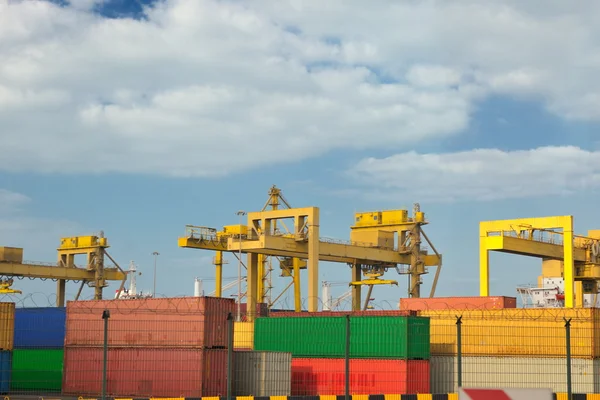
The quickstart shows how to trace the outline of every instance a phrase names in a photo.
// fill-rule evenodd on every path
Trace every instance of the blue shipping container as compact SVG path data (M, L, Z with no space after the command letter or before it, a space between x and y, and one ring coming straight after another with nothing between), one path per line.
M10 383L12 367L11 363L12 357L12 351L0 351L0 394L7 394L10 389Z
M14 349L52 348L57 349L64 348L66 317L66 307L43 307L39 308L15 308L14 339Z

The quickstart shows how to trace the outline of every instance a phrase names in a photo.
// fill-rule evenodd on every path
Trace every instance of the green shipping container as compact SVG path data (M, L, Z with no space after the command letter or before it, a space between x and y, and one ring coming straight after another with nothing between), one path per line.
M345 357L346 317L311 317L299 318L293 317L283 318L259 318L255 320L254 351L276 351L291 352L293 357ZM430 359L430 329L429 318L423 317L379 316L350 317L350 357L359 358Z
M12 370L11 391L55 391L60 392L62 387L63 364L64 350L60 349L13 349Z

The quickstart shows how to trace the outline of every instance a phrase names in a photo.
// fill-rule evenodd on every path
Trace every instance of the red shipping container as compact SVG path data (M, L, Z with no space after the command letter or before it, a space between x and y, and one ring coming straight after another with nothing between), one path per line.
M235 317L235 303L234 299L203 297L190 297L186 298L168 298L129 300L73 301L67 302L65 346L103 346L104 334L104 323L102 313L106 308L110 311L108 340L109 346L146 347L179 347L210 348L227 347L227 316L229 312Z
M108 350L107 377L107 391L109 396L154 397L189 397L226 396L227 350L215 349L180 349L158 348L147 349L139 348L132 349L117 348ZM63 394L99 396L102 389L103 347L66 347L64 355Z
M410 310L372 310L368 311L330 311L308 312L281 311L269 313L269 317L316 317L320 316L324 317L339 316L344 316L348 315L353 316L416 316L418 312Z
M256 312L253 317L264 317L268 316L268 312L269 312L267 303L257 303L256 308ZM246 322L248 313L247 312L247 303L241 303L240 308L242 320L244 322ZM236 309L236 314L237 312L237 307Z
M428 298L404 298L400 299L400 311L441 310L449 310L447 309L464 310L495 309L516 308L516 297L494 296L474 296L470 297L450 297Z
M350 395L371 394L407 394L430 393L430 365L428 360L397 360L375 359L350 359ZM332 359L318 358L292 358L292 373L291 396L345 395L345 359L341 358Z

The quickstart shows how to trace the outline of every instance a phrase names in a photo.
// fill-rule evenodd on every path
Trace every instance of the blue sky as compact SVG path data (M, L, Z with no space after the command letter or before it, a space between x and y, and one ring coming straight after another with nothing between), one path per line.
M268 188L275 183L294 207L321 207L321 235L348 240L354 212L409 207L417 201L431 222L425 230L445 259L437 295L478 295L478 221L552 215L574 215L577 233L598 228L597 196L600 183L600 86L595 78L599 30L589 16L597 15L598 5L588 1L566 11L556 3L540 11L510 0L488 5L466 0L444 7L428 2L380 2L367 8L362 2L329 3L309 2L301 9L292 2L169 0L144 9L146 2L81 0L77 2L0 2L0 57L6 61L0 71L0 244L24 248L27 261L55 261L59 237L92 234L103 229L111 245L109 252L124 267L133 259L142 273L137 288L152 289L153 251L159 251L157 291L164 296L193 294L194 277L205 278L204 291L213 290L212 253L176 247L187 223L215 227L237 223L236 210L258 211L266 201ZM516 296L515 285L535 282L540 270L540 260L493 254L491 294ZM25 280L14 283L25 294L11 298L24 304L49 305L55 293L55 283ZM400 280L399 288L378 288L373 296L380 307L391 308L406 294L406 279L393 273L386 277ZM322 264L320 281L346 281L351 277L346 265ZM225 277L237 276L236 259L230 255ZM286 286L286 280L277 278L274 296ZM426 292L432 281L432 273L424 278ZM279 306L293 305L291 294ZM78 288L72 283L67 289L71 297ZM333 295L341 295L347 289L339 285Z

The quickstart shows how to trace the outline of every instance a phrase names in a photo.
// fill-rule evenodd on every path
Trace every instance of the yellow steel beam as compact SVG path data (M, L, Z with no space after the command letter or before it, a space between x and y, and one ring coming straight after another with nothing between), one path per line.
M302 208L281 209L256 212L248 212L247 217L250 225L250 221L270 220L279 219L289 219L301 216L305 216L312 215L315 211L316 207L306 207Z
M561 245L537 241L528 239L518 238L507 236L489 236L484 238L487 249L495 251L527 256L562 260L564 256L564 247ZM585 249L579 248L575 248L573 252L573 257L576 262L586 262L586 253Z
M93 281L95 278L95 271L90 271L80 268L52 266L29 264L25 264L6 262L0 262L0 275L11 276L20 276L38 278L72 280L86 280ZM109 280L124 280L126 276L116 268L104 268L104 279Z
M568 219L572 220L572 216L553 216L551 217L532 218L486 221L480 222L480 232L484 233L506 231L512 230L527 229L528 227L536 229L563 229L566 223L568 226Z
M401 254L393 250L384 249L372 247L365 247L340 243L333 243L320 241L319 246L319 260L332 262L349 263L359 260L364 264L370 264L368 263L410 264L410 254ZM265 254L273 256L307 258L308 250L308 244L305 242L299 242L292 238L279 236L274 236L262 235L256 240L241 241L242 253L256 253ZM439 261L438 256L434 255L423 255L422 258L426 266L437 266ZM233 239L229 239L228 244L228 251L237 252L240 248L240 244L239 240Z
M398 285L398 282L394 280L373 279L366 279L360 281L352 282L351 281L350 286L363 285Z
M218 251L227 251L228 249L227 242L223 240L224 241L205 239L201 239L184 237L180 237L178 240L178 245L179 247L199 249Z

